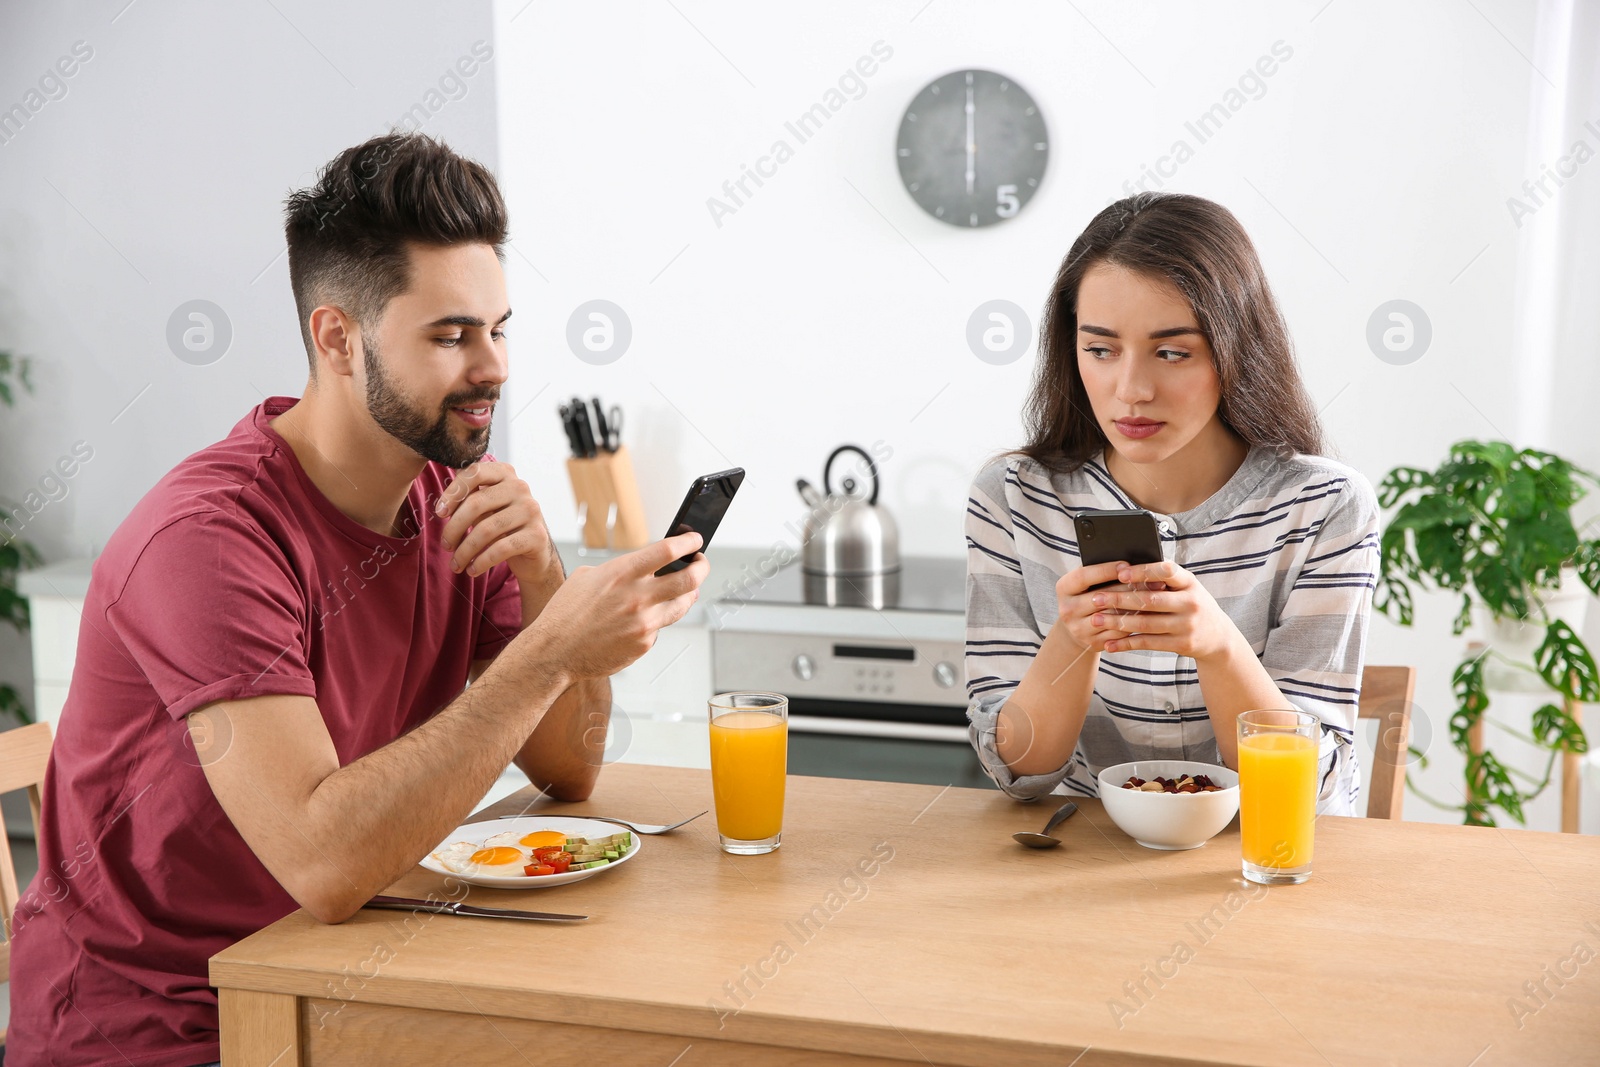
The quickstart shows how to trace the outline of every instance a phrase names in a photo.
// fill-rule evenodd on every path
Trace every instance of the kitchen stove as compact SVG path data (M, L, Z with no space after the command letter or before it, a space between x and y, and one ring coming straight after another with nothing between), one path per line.
M805 572L795 563L762 580L757 574L746 586L709 605L714 685L718 692L748 689L781 692L790 698L790 767L791 773L979 786L988 784L967 739L963 652L965 636L965 563L959 559L907 557L896 572L874 577L822 577Z

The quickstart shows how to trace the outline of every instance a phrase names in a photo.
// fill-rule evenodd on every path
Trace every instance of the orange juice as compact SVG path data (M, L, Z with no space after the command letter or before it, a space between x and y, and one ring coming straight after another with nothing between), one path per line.
M786 779L787 723L781 716L762 711L733 711L715 716L710 722L710 748L716 816L720 835L743 842L772 838L781 832Z
M1260 733L1239 739L1240 817L1243 860L1266 868L1298 868L1311 864L1317 787L1318 751L1316 739L1294 733Z

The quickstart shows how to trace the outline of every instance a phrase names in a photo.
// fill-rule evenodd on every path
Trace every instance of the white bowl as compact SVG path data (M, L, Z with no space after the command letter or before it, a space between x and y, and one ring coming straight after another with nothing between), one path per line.
M1219 765L1180 760L1143 760L1109 766L1098 774L1100 798L1107 814L1118 827L1144 847L1165 850L1185 850L1200 847L1230 823L1239 810L1238 773ZM1172 794L1122 788L1131 775L1148 781L1158 777L1177 779L1185 775L1207 774L1222 789L1212 792Z

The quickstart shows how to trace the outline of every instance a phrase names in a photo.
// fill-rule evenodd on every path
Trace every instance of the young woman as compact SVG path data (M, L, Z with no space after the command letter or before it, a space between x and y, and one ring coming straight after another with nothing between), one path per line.
M1325 457L1319 418L1299 378L1287 332L1251 242L1234 216L1219 205L1188 195L1142 193L1105 208L1075 242L1059 270L1044 316L1036 378L1026 410L1027 445L983 468L972 489L968 509L967 667L972 740L989 775L1011 796L1030 801L1053 791L1095 796L1102 768L1134 759L1179 758L1237 766L1236 717L1248 709L1295 707L1321 721L1318 813L1355 814L1359 777L1353 738L1369 608L1378 560L1377 504L1362 475ZM1084 509L1132 509L1155 513L1165 558L1160 564L1082 566L1071 517Z

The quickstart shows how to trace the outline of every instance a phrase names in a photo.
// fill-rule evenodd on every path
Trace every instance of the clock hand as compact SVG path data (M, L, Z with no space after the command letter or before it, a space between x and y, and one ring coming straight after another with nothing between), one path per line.
M965 110L966 116L966 191L970 195L974 192L976 147L975 138L975 114L974 91L972 84L972 77L970 72L967 76L967 89Z

